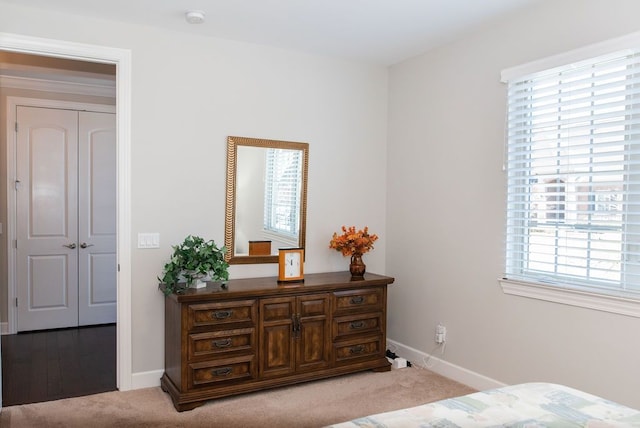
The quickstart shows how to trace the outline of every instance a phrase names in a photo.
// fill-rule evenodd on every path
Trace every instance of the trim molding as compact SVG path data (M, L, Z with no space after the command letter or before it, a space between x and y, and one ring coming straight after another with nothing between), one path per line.
M116 102L118 149L118 210L117 219L118 235L117 252L119 272L117 277L118 285L117 346L117 387L123 391L132 389L132 310L131 221L131 129L132 89L131 50L16 34L0 32L0 49L29 54L52 56L76 60L116 64Z
M387 339L387 349L394 349L395 353L410 361L413 365L425 368L443 376L454 380L478 390L492 389L506 386L506 384L446 361L390 339ZM432 366L426 367L424 362L428 358L433 362Z
M115 82L112 84L106 80L104 84L78 82L80 83L60 81L53 79L44 79L28 77L0 75L0 87L2 87L50 92L97 96L115 98L116 94Z
M580 62L592 58L625 50L629 50L630 54L640 43L640 32L635 32L623 36L611 39L585 46L563 53L532 61L528 63L512 67L502 70L501 75L501 82L506 83L510 80L568 64Z
M156 387L160 386L160 380L165 370L159 369L161 370L156 370L144 372L134 373L132 375L131 389L136 389L145 388Z
M503 278L498 280L505 294L513 295L591 309L639 318L640 318L640 300L619 296L595 293L568 288L564 288L523 281L512 280Z

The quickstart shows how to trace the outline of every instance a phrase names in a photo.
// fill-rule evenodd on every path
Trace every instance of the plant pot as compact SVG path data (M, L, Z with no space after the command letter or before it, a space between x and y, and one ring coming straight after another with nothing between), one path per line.
M206 277L199 277L194 279L190 287L191 288L198 289L206 287L207 285Z

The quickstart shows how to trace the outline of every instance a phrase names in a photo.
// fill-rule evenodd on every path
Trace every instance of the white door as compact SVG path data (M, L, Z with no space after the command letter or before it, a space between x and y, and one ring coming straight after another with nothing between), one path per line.
M78 179L78 246L79 266L78 311L79 325L88 325L115 322L117 309L116 282L117 263L116 258L116 129L115 114L92 112L79 112Z
M73 111L22 107L18 107L17 162L17 261L18 331L72 326L77 324L78 305L77 296L78 279L77 234L77 112Z
M115 167L108 173L114 177L105 177L105 167L115 163L115 138L111 143L112 154L105 148L107 135L115 136L113 129L107 132L103 123L85 126L81 124L78 111L30 107L18 107L16 112L18 125L17 140L17 293L18 299L17 318L17 330L21 331L78 326L92 323L115 322L115 238ZM108 232L107 211L112 218L113 232ZM116 129L114 115L107 115L114 123L111 128ZM113 241L110 249L103 238ZM83 120L93 117L82 113ZM105 317L104 312L112 312L110 317ZM97 156L105 156L104 164ZM106 195L101 192L102 187L107 188ZM83 313L81 325L79 313ZM97 315L91 315L95 308ZM101 214L90 214L97 211Z

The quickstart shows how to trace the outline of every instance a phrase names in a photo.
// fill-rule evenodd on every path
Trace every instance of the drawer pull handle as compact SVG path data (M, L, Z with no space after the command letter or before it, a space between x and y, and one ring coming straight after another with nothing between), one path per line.
M216 311L212 313L212 318L214 318L218 320L221 320L229 318L232 316L233 312L232 310L222 310L220 311Z
M232 369L231 367L224 367L226 368L221 368L212 370L211 373L214 376L227 376L231 374L233 370Z
M232 342L233 341L229 338L225 339L219 340L215 340L212 342L214 347L219 348L225 348L231 346Z
M365 325L366 324L362 321L358 321L356 322L351 322L350 325L350 329L360 329L364 327Z
M362 345L358 345L350 348L350 354L359 354L365 351L365 347Z
M351 297L350 302L352 304L362 304L364 301L364 297L362 296Z

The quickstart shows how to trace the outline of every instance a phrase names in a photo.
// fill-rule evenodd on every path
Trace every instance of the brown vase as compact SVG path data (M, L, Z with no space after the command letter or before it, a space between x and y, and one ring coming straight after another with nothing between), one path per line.
M362 260L362 254L356 253L351 256L351 260L349 268L352 278L353 279L362 279L366 270L366 266Z

